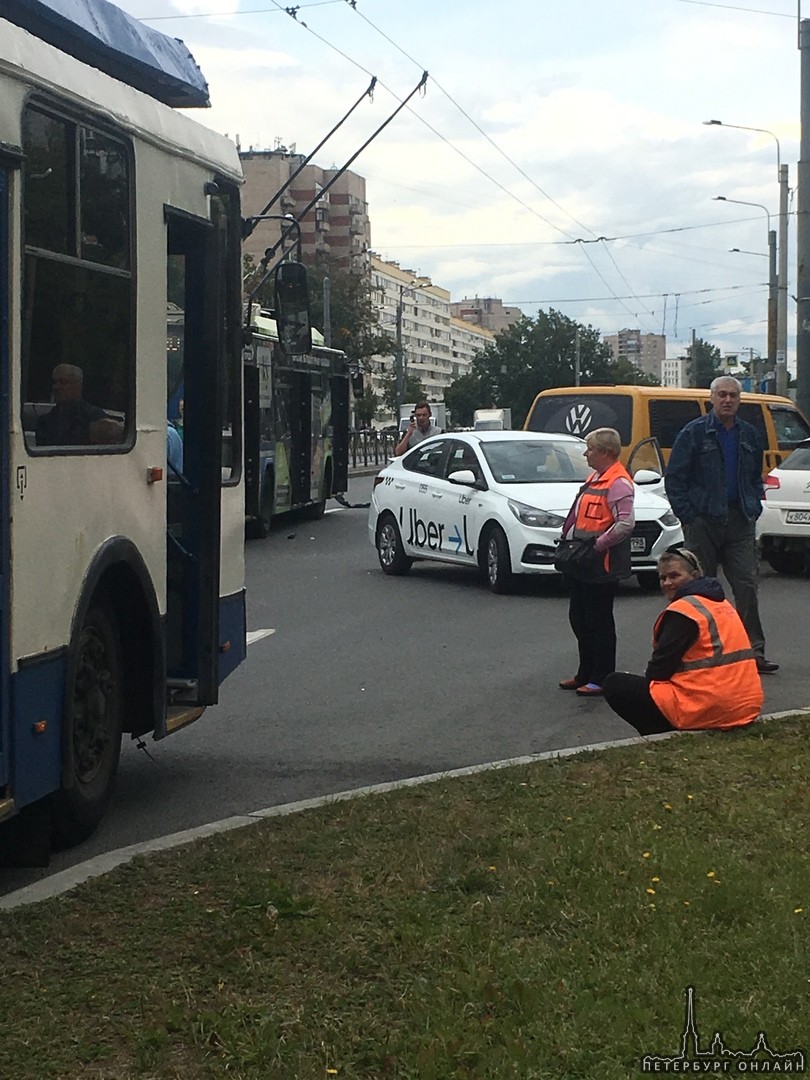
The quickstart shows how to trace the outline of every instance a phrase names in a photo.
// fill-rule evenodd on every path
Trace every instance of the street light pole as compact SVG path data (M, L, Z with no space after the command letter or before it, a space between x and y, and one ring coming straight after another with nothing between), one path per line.
M797 334L796 338L797 378L796 402L806 415L810 410L810 214L808 206L810 195L810 20L804 19L799 22L800 74L800 107L801 133L797 183Z
M401 406L403 402L405 390L405 368L402 330L404 295L405 285L400 283L396 312L395 376L395 394L396 422L399 423Z
M787 306L788 284L788 205L789 192L788 166L781 163L781 149L778 137L771 130L748 126L725 123L719 120L710 120L702 122L709 126L718 126L766 134L773 138L776 144L779 191L779 221L776 319L776 346L774 354L769 351L770 360L775 361L774 367L778 393L786 394L788 381L787 370Z
M398 288L398 297L396 309L395 370L395 399L397 418L397 423L400 418L400 410L403 403L407 385L407 362L403 339L403 325L404 295L406 290L413 289L430 288L432 283L428 281L412 281L408 283L399 283Z
M786 395L788 386L787 357L787 312L788 278L788 166L784 164L779 166L780 202L779 206L778 283L776 359L776 393Z
M767 217L768 229L769 285L767 313L767 352L770 365L775 370L778 347L778 290L777 267L776 232L770 228L770 214L767 208L762 204L741 200L732 199L724 196L715 196L713 200L756 207L764 211Z

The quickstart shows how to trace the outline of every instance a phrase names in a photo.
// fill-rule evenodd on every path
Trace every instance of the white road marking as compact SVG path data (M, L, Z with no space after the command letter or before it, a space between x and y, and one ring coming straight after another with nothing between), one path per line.
M258 641L275 633L275 629L259 629L261 630L248 631L246 637L247 644L250 645Z

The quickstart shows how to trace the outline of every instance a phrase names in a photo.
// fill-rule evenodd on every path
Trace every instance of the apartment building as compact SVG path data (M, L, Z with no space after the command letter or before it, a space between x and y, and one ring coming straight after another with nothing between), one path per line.
M450 306L451 314L455 319L486 328L495 333L507 329L521 318L524 314L520 308L505 306L500 298L487 297L483 298L475 297L452 302Z
M370 226L366 196L365 178L348 170L339 177L331 188L318 197L339 170L322 168L311 163L302 169L269 212L280 216L291 215L295 218L316 198L314 205L300 222L303 261L310 262L319 255L328 255L344 268L364 272L367 268L367 252L370 245ZM303 164L304 156L278 144L273 150L239 150L245 180L242 190L242 210L244 216L258 215L273 197ZM266 249L278 241L283 222L272 220L260 223L243 244L243 251L258 264Z
M614 359L626 358L643 372L657 379L661 378L662 363L666 358L666 336L657 334L644 334L638 329L623 329L616 334L603 336L603 342L609 346Z
M380 327L392 337L392 354L373 358L372 385L379 398L382 393L382 377L394 371L397 345L401 344L405 371L420 380L428 400L441 401L447 388L455 379L469 371L472 357L494 338L493 331L451 317L450 291L432 283L430 279L400 265L396 262L384 260L372 252L370 259L371 287L372 300L378 312Z
M686 357L673 358L669 359L665 357L662 361L659 375L661 385L665 387L686 388L689 384L689 380L687 368L688 361Z

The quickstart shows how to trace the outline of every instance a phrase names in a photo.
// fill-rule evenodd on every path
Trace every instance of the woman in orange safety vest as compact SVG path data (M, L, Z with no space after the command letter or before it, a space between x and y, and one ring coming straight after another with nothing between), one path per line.
M613 604L619 580L631 575L630 539L634 526L634 486L631 478L619 460L621 441L618 432L611 428L598 428L587 434L585 457L593 471L579 492L563 526L562 538L591 541L594 553L585 563L564 571L569 589L569 621L578 645L579 663L575 676L559 681L560 689L575 690L579 696L601 696L603 681L616 666L616 633L613 612Z
M725 598L722 587L716 579L703 577L699 562L691 551L677 546L661 556L658 562L662 592L670 603L656 621L653 633L653 653L644 676L615 672L606 678L603 695L612 708L643 735L673 730L725 729L748 724L759 716L764 696L753 650L737 611Z

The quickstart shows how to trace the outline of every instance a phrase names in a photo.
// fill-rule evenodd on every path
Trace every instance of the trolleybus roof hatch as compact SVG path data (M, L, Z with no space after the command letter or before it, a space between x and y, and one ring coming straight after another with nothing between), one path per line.
M192 55L182 41L167 36L146 26L106 0L5 0L1 8L3 17L59 49L172 107L209 106L208 86Z

